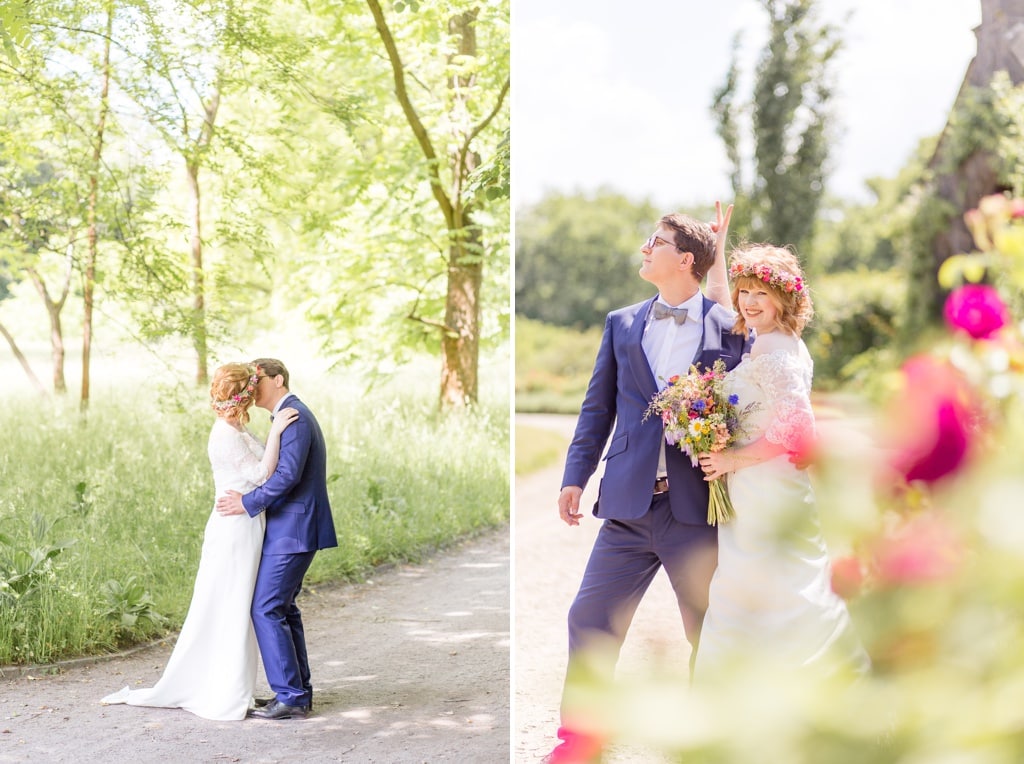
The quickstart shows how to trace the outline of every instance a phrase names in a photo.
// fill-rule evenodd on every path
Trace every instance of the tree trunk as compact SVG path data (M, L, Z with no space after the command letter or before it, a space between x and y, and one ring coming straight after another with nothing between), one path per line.
M219 106L221 91L219 76L213 92L204 105L204 119L199 135L196 140L192 156L186 158L187 177L190 196L190 216L191 240L190 244L193 306L192 329L193 344L197 358L196 381L203 386L209 381L208 368L208 337L205 302L205 278L204 273L201 216L201 190L199 178L203 155L212 142L215 122Z
M64 372L65 352L62 329L61 314L68 291L67 280L63 292L62 298L58 301L54 301L50 296L44 281L34 269L30 269L28 273L46 309L50 325L50 336L53 388L55 393L63 395L67 390ZM66 279L70 279L71 273L69 269Z
M478 383L480 295L482 282L482 259L479 254L481 246L479 227L468 226L450 248L446 302L445 324L447 328L442 339L443 350L441 388L441 404L451 407L465 406L478 401Z
M955 211L947 228L936 236L932 249L933 259L928 277L932 278L919 303L924 320L933 321L940 319L944 295L935 281L940 266L949 256L974 250L973 238L964 221L964 212L976 207L982 197L1006 190L998 182L999 157L987 150L979 149L959 163L954 172L936 176L934 186L936 195L950 204ZM1024 81L1024 0L981 0L982 22L976 29L977 51L969 66L956 101L960 102L968 88L988 88L996 71L1006 71L1015 86ZM932 168L940 165L947 153L944 130L930 163Z
M65 364L65 351L62 328L61 315L70 291L74 270L74 254L73 245L69 243L66 250L66 267L59 299L52 299L46 284L41 275L33 268L28 268L27 272L41 298L50 321L50 334L53 389L56 394L63 394L67 392L64 370ZM74 231L68 235L69 242L74 239Z
M201 385L208 383L206 314L205 309L205 286L201 232L199 170L198 163L189 162L187 166L187 177L190 196L191 256L193 311L191 331L197 361L196 374L196 382Z
M18 347L14 338L2 323L0 325L0 333L8 343L15 357L24 370L30 381L40 394L46 395L47 391L33 371L27 360Z
M113 28L114 7L112 2L107 5L107 20L104 50L100 104L89 183L90 190L87 210L88 228L87 239L88 243L83 282L83 313L82 381L80 407L83 412L88 408L90 385L90 360L93 322L93 305L98 242L97 219L97 210L99 198L99 180L105 124L109 107L109 87L111 75L110 51Z
M442 342L443 352L440 397L443 406L466 406L478 401L478 378L480 323L480 296L483 266L481 232L472 222L472 209L463 205L463 186L479 161L466 142L452 153L449 160L455 185L453 217L448 233L450 241L445 321L446 330ZM478 54L474 24L479 13L475 9L449 18L449 32L459 38L459 55L473 57ZM452 98L452 124L457 125L464 121L466 93L471 92L473 75L466 77L454 75L448 79Z

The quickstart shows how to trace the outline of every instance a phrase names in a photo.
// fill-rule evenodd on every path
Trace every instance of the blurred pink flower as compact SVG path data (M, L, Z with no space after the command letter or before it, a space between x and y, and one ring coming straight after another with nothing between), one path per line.
M997 290L992 286L980 284L966 284L952 291L946 301L944 311L946 321L952 328L964 331L975 339L988 339L1009 322L1009 313Z
M842 598L848 600L859 595L864 581L864 571L861 561L856 557L851 555L831 560L832 573L831 578L831 589Z
M892 467L908 481L921 480L931 483L958 471L968 457L975 427L980 417L974 394L959 372L949 364L927 355L909 358L902 367L905 383L904 388L891 403L889 421L892 428Z
M881 538L875 544L872 555L874 572L880 586L927 583L948 579L959 569L963 555L963 546L955 531L942 516L934 512L917 515Z

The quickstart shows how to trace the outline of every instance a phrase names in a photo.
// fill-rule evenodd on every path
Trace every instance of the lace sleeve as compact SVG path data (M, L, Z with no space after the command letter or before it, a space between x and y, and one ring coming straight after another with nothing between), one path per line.
M264 448L255 437L248 432L243 433L228 427L215 427L211 432L209 444L209 458L214 471L224 475L239 477L250 483L260 485L267 479L261 461Z
M793 452L814 435L815 426L810 397L812 370L809 362L790 352L778 350L761 357L758 381L765 394L766 402L771 412L771 420L763 436L770 442L781 445Z

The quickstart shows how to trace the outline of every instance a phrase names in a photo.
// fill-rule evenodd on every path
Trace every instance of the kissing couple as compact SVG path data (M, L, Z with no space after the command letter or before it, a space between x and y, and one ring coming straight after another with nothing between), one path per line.
M208 450L217 498L205 528L201 557L190 608L164 673L153 688L133 689L127 687L102 699L102 703L184 709L211 720L240 720L248 717L278 720L304 718L312 711L313 693L301 614L295 602L316 551L338 546L327 490L325 441L319 424L307 406L289 390L289 372L280 360L262 357L250 363L229 363L217 368L210 386L211 406L216 416L209 435ZM272 424L265 445L248 428L249 410L254 405L270 413ZM258 653L274 698L254 699Z

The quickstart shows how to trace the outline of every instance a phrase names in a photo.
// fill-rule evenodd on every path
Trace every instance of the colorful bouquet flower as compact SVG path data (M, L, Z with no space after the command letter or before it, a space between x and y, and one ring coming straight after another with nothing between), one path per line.
M645 416L658 415L663 422L666 442L677 447L689 456L694 467L698 466L698 458L701 454L720 451L733 442L739 429L738 396L724 393L725 366L723 361L717 359L711 369L692 366L686 376L675 375L669 379L665 388L653 397ZM707 522L711 525L727 522L735 516L724 479L718 478L709 483L709 502Z

